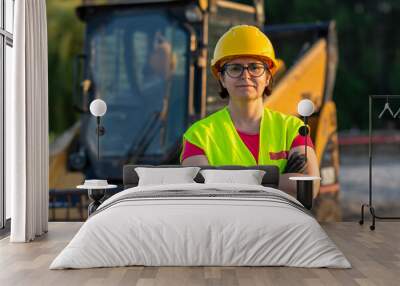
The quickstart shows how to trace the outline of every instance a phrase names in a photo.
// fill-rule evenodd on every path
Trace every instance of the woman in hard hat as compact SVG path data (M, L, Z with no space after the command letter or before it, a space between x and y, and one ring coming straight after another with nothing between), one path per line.
M267 36L254 26L240 25L232 28L221 37L216 45L211 65L212 73L219 81L221 87L220 96L229 99L228 105L216 112L194 123L183 135L183 148L180 159L182 165L241 165L245 166L260 165L278 165L281 175L279 188L294 195L296 187L295 182L289 180L288 177L305 173L312 176L319 176L319 169L317 160L310 136L299 136L299 128L304 124L299 118L265 108L264 103L264 97L271 95L272 77L278 67L273 47ZM305 140L307 140L307 165L304 159ZM319 184L316 180L314 198L319 190Z

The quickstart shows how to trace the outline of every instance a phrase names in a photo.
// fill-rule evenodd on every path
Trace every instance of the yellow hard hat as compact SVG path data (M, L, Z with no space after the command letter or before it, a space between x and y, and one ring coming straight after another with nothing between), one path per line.
M255 26L243 25L237 25L228 30L218 41L215 48L213 58L211 61L211 69L214 76L218 79L218 73L223 63L231 59L243 56L248 56L257 58L267 64L272 74L276 73L277 65L277 61L275 57L275 53L272 45L268 37Z

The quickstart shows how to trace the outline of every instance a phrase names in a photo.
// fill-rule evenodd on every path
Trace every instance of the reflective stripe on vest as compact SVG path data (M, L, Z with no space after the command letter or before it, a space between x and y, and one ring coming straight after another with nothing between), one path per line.
M186 140L204 150L210 165L214 166L219 165L237 165L248 166L257 165L256 160L238 134L226 106L220 110L196 122L187 130L183 136L183 140ZM275 165L279 167L281 174L284 170L287 162L287 156L291 145L293 141L298 134L298 129L304 124L299 118L265 108L261 120L258 165ZM182 152L179 159L182 161Z

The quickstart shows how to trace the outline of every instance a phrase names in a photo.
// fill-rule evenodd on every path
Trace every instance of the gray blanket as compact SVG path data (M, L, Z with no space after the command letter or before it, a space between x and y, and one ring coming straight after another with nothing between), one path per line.
M140 192L142 191L128 193L119 197L117 200L107 201L100 206L90 217L92 217L97 214L104 211L113 206L123 202L132 201L136 201L158 199L163 199L186 200L195 198L198 199L217 199L221 198L238 199L253 199L276 202L292 206L306 214L313 215L302 204L294 200L290 200L282 195L267 192L267 191L254 190L224 191L208 188L210 189L196 190L174 190L150 191Z

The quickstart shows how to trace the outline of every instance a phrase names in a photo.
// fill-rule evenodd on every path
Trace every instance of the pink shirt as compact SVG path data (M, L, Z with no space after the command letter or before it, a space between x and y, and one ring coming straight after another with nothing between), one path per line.
M258 164L259 142L259 134L248 134L240 131L236 129L240 137L249 150L252 154ZM202 149L191 143L185 140L184 144L184 148L182 156L182 161L189 157L197 155L205 155L205 153ZM314 148L314 146L310 136L305 137L305 136L298 135L293 141L290 148L291 149L295 147L304 145L307 137L307 146ZM270 158L273 159L275 158Z

